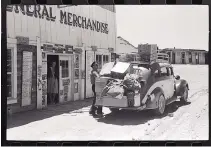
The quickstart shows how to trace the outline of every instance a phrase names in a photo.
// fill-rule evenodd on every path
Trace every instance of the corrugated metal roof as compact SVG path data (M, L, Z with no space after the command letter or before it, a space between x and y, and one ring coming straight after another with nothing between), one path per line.
M128 44L126 45L129 45L136 49L138 49L138 48L134 46L126 40L120 36L116 37L119 39L120 39L126 43Z

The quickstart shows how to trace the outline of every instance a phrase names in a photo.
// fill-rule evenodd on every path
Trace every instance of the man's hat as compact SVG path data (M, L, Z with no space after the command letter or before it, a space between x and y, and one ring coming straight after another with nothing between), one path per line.
M95 64L96 65L98 64L94 61L91 65L92 68Z

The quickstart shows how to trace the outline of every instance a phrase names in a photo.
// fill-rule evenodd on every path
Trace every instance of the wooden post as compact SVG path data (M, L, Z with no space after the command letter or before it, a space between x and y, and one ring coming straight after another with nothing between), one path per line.
M41 109L43 108L42 99L42 54L40 42L40 38L38 36L37 39L37 109Z

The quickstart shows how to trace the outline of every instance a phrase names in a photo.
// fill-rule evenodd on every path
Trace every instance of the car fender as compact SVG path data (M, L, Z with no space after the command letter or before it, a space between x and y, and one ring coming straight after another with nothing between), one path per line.
M163 94L164 94L164 90L160 87L158 87L154 89L150 94L149 96L148 94L148 98L146 102L146 109L154 109L158 108L158 98L156 98L156 93L161 92Z
M189 86L187 81L182 79L181 80L177 80L176 83L176 91L175 92L176 96L182 96L185 90L185 87L187 87L189 91Z

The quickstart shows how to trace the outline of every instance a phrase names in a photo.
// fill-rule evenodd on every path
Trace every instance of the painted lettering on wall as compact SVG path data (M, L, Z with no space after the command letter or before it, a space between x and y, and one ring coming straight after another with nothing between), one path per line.
M77 27L85 29L87 29L98 32L108 34L108 24L106 23L100 22L96 20L92 20L92 19L81 16L68 12L61 10L60 11L60 18L59 20L61 24ZM7 7L7 11L10 12L15 11L15 13L21 13L28 16L43 19L45 18L46 20L55 22L56 18L56 15L54 14L53 13L52 7L48 6L47 8L44 4L42 7L39 5L20 5L16 6L12 5L8 5Z

